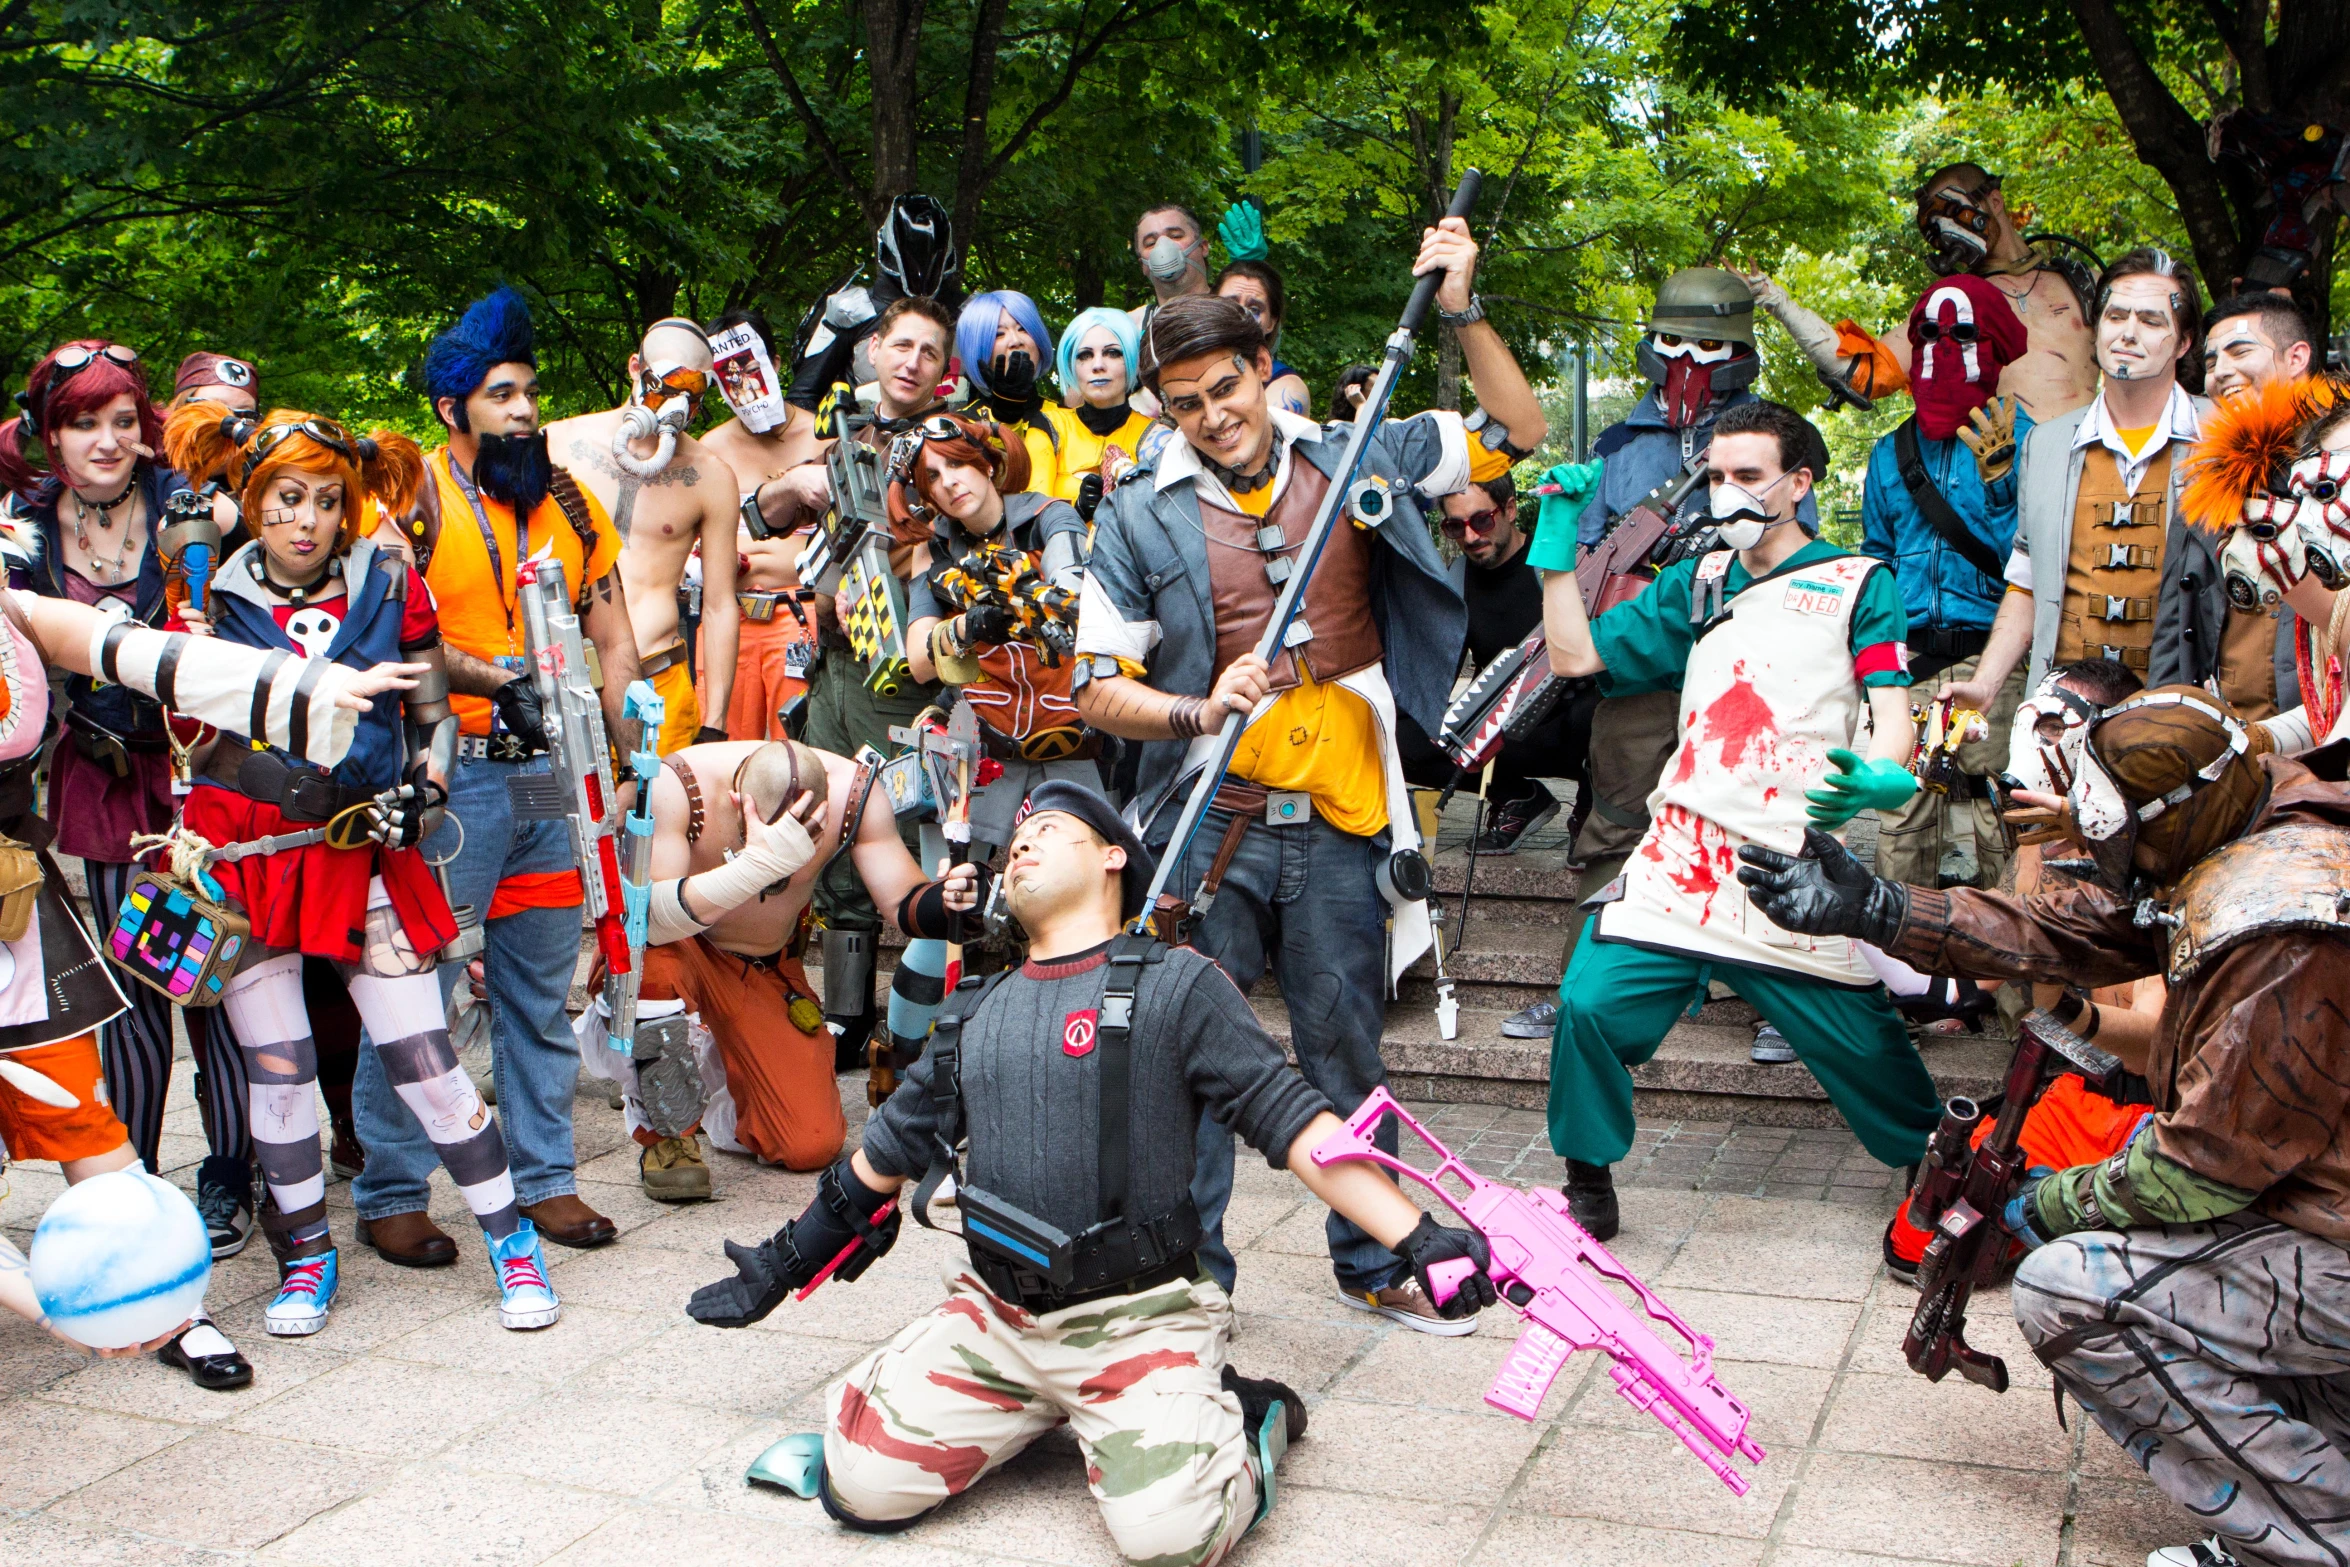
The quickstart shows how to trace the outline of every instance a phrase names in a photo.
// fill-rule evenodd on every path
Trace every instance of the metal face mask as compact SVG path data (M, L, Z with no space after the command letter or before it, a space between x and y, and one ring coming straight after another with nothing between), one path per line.
M676 363L663 363L645 367L614 432L612 443L614 459L624 471L640 478L650 478L664 470L675 455L678 439L695 417L711 379L708 373ZM639 458L630 449L634 440L657 439L656 452L649 458Z
M2089 727L2104 711L2081 695L2061 686L2055 676L2049 676L2018 706L2012 730L2008 771L2024 790L2060 797L2067 796L2076 776ZM2042 732L2048 725L2057 727L2053 739Z
M2112 892L2128 895L2138 878L2133 859L2141 829L2192 797L2198 788L2218 779L2250 745L2246 727L2219 708L2194 696L2177 692L2152 692L2135 696L2107 711L2099 723L2141 706L2188 705L2224 724L2232 746L2182 784L2158 798L2133 807L2099 757L2094 742L2094 725L2080 752L2078 770L2066 795L2064 815L2071 835L2088 848L2098 882Z
M1916 225L1929 246L1929 265L1938 276L1952 276L1970 271L1988 257L1991 214L1980 202L1999 185L1995 179L1977 191L1969 192L1950 187L1936 192L1921 205Z

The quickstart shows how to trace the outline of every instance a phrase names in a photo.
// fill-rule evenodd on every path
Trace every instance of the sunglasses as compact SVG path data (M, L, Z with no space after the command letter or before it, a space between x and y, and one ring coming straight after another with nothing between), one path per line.
M1930 316L1920 319L1918 330L1919 340L1929 343L1946 339L1963 344L1972 344L1979 341L1979 332L1975 323L1962 321L1945 328Z
M351 462L357 460L348 436L341 427L325 420L311 418L296 422L272 424L262 429L247 448L238 487L240 493L248 486L257 467L278 446L296 434L302 434Z
M1460 518L1445 516L1441 522L1441 531L1448 539L1461 540L1465 533L1473 533L1481 538L1495 531L1502 523L1501 513L1488 507Z

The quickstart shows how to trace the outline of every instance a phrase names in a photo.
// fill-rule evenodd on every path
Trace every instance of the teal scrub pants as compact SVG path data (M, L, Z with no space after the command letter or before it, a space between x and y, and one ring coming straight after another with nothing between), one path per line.
M1631 1068L1651 1059L1674 1023L1718 978L1777 1027L1872 1156L1895 1168L1919 1161L1942 1112L1931 1077L1882 985L1850 990L1786 971L1773 971L1596 939L1587 924L1562 982L1551 1064L1547 1119L1551 1146L1564 1159L1611 1166L1630 1150L1635 1127Z

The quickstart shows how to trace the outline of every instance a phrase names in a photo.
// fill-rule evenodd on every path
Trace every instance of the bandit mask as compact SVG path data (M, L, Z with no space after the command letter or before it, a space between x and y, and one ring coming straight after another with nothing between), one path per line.
M2089 849L2097 883L2126 897L2144 886L2158 889L2175 883L2198 860L2243 833L2265 793L2266 776L2251 755L2249 731L2230 711L2197 687L2167 687L2134 695L2092 724L2065 806L2067 831Z
M1659 396L1669 426L1684 429L1700 420L1715 399L1717 368L1726 365L1738 354L1738 345L1719 339L1698 340L1667 333L1653 333L1641 341L1642 358L1655 360L1656 369L1649 373L1659 387Z
M1985 279L1957 275L1931 289L1911 312L1907 333L1913 348L1911 377L1919 430L1928 438L1946 441L1968 426L1969 416L1996 395L2002 369L2025 352L2026 332L2004 293Z
M479 436L474 478L483 493L512 507L518 519L527 519L546 497L551 479L552 465L545 431L539 430L524 434Z
M2079 770L2080 757L2090 725L2106 711L2077 692L2066 689L2054 674L2044 677L2031 695L2018 705L2012 731L2008 771L2022 789L2061 798L2067 795ZM2042 725L2051 719L2061 726L2053 739L2042 733Z
M2311 454L2293 463L2288 482L2291 498L2292 526L2306 555L2307 568L2326 588L2337 591L2350 586L2350 492L2350 450L2327 450Z

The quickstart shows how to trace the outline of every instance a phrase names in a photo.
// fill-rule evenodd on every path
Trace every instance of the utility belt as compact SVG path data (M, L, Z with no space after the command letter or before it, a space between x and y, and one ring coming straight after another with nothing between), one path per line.
M1195 1273L1202 1228L1188 1193L1170 1213L1137 1220L1125 1215L1130 1168L1130 1079L1134 1002L1144 964L1157 944L1155 938L1123 933L1111 945L1092 1055L1098 1071L1097 1191L1102 1220L1076 1238L963 1181L958 1150L966 1132L960 1077L961 1029L994 987L1016 970L966 978L958 984L933 1024L931 1093L935 1110L932 1158L911 1203L916 1221L930 1229L929 1204L946 1179L955 1180L965 1240L976 1273L999 1296L1033 1310L1054 1310L1105 1296L1130 1293Z
M325 824L349 808L373 802L381 791L337 784L326 772L307 764L293 763L271 751L236 749L224 744L216 747L205 775L214 782L224 784L251 800L276 807L289 820Z
M1196 1249L1203 1235L1196 1209L1187 1196L1175 1211L1147 1221L1114 1219L1074 1237L977 1188L961 1188L956 1200L973 1269L994 1294L1034 1312L1053 1311L1109 1296L1139 1292L1198 1272Z
M687 647L682 638L669 646L651 654L640 656L638 670L640 676L648 680L684 662L687 656Z
M89 718L78 709L68 708L65 720L75 748L85 759L109 766L117 777L128 777L130 770L129 756L166 753L169 749L168 734L128 736L115 733Z
M1060 761L1089 761L1098 758L1102 750L1099 732L1075 727L1058 727L1044 730L1016 739L982 723L979 733L983 752L994 760L1045 763Z
M1909 666L1912 685L1921 684L1938 676L1954 664L1979 658L1989 643L1988 628L1955 628L1911 626L1906 644L1910 657Z
M765 624L787 613L804 624L806 616L795 607L796 594L786 592L745 591L736 594L739 613L743 619L755 623Z
M525 762L545 748L510 732L500 732L485 736L459 735L455 753L459 759L484 760L513 763Z

